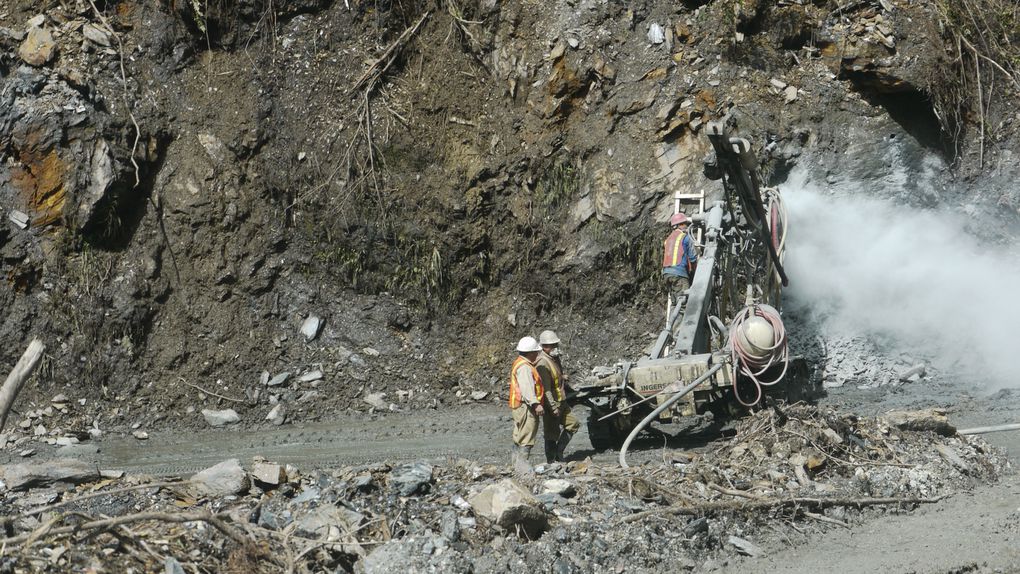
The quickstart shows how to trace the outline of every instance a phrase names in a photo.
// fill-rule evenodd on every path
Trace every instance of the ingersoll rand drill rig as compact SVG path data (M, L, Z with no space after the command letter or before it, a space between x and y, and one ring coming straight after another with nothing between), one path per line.
M594 449L620 448L620 462L626 467L625 456L630 442L654 422L670 422L679 417L705 413L730 414L762 404L766 396L781 394L788 399L808 383L805 361L790 356L779 310L783 287L788 283L783 264L787 216L777 189L765 187L759 176L758 162L747 140L729 135L724 122L711 122L706 129L714 151L714 161L706 161L705 171L709 178L721 180L722 190L687 208L689 218L699 227L701 252L689 290L674 297L667 304L665 324L644 357L594 369L592 376L574 387L573 402L589 406L588 432ZM674 211L680 211L686 196L676 196Z

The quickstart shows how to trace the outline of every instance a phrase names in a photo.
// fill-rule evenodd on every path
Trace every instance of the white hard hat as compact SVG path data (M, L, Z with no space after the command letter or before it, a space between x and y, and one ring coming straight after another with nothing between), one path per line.
M741 327L740 335L747 344L746 348L752 354L759 357L763 357L768 354L768 350L775 346L775 333L770 323L764 318L755 316L745 321Z
M517 346L516 350L521 353L534 352L542 350L535 338L528 336L521 338Z
M552 345L560 343L560 339L553 330L545 330L540 334L539 339L540 344L545 345Z

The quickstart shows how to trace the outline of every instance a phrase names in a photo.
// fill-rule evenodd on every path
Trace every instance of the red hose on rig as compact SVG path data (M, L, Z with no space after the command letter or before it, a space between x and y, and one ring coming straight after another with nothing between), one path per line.
M789 356L784 326L778 310L768 304L757 304L746 307L737 314L730 325L730 344L735 375L741 375L752 382L757 394L753 401L747 402L742 398L737 386L738 377L734 375L733 388L735 397L743 406L750 407L759 403L763 395L763 388L778 383L786 374ZM781 362L784 367L778 376L771 380L762 380L762 374Z

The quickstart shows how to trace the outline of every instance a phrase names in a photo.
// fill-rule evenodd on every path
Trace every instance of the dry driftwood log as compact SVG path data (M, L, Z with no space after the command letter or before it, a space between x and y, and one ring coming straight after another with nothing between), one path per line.
M8 414L24 382L31 374L37 365L45 350L45 345L38 339L34 339L6 379L0 390L0 432L4 427Z
M728 501L717 501L687 506L674 506L635 513L624 518L622 522L633 522L652 516L677 515L698 515L716 512L723 512L758 511L784 507L799 506L818 508L823 508L840 506L857 507L883 505L918 504L939 502L942 496L931 498L903 497L875 498L790 498L768 499L764 498L750 502Z

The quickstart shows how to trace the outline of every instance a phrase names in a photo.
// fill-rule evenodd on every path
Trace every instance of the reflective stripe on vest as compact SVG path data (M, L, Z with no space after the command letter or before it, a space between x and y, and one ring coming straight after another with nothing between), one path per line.
M667 238L664 243L664 247L663 268L676 266L680 264L684 256L683 241L686 235L684 232L678 229L673 231ZM689 260L687 266L691 266Z
M509 404L510 408L518 408L522 403L521 396L517 379L517 370L521 364L526 364L530 368L534 382L536 398L540 404L544 395L544 391L539 374L533 365L522 356L518 356L513 363L511 369L509 385L510 385Z
M556 401L561 402L564 400L564 396L563 389L560 383L561 373L553 357L543 354L541 357L540 362L544 362L552 376L551 386L550 390ZM545 388L544 381L543 382L543 389Z

